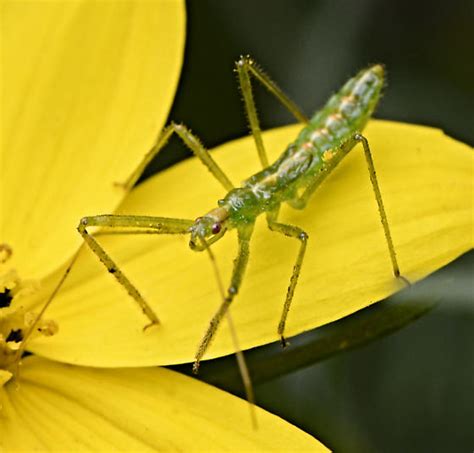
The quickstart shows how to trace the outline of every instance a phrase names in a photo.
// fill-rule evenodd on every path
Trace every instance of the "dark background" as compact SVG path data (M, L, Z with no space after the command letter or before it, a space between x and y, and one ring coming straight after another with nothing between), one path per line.
M182 77L170 119L189 125L209 148L248 133L233 66L240 54L250 54L309 115L322 106L329 94L360 69L374 62L385 63L388 73L388 86L377 113L378 117L439 127L452 136L473 145L474 141L473 114L474 86L474 1L405 1L359 0L355 1L265 0L196 0L188 2L188 37ZM424 283L421 299L441 302L434 309L417 321L392 334L360 348L259 384L256 389L259 404L316 436L333 450L347 452L472 452L474 448L474 316L472 275L474 256L471 252ZM292 118L260 88L256 86L256 99L264 129L293 122ZM150 167L148 175L190 155L174 140Z

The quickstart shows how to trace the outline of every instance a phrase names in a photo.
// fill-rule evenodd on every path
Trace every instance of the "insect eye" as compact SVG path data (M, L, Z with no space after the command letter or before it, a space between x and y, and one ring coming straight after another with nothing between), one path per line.
M221 230L221 224L219 223L215 223L214 225L213 223L212 229L212 233L214 234L218 234Z

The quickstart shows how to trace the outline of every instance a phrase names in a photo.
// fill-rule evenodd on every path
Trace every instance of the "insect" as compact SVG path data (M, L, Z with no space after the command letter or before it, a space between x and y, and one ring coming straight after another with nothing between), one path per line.
M312 194L343 158L358 143L362 144L395 278L406 280L401 276L368 142L361 132L372 114L379 100L384 83L384 67L377 64L362 70L329 99L325 106L309 120L300 110L248 55L236 61L236 70L251 131L254 138L262 170L246 179L240 187L235 187L194 134L183 125L172 123L160 133L154 145L137 168L122 186L127 190L131 189L153 157L160 152L173 134L177 134L210 171L226 190L228 195L217 201L217 206L195 220L133 215L98 215L81 218L78 229L85 242L122 286L138 304L152 325L159 324L159 319L137 289L88 230L89 227L128 228L148 233L190 235L189 246L194 251L208 251L212 259L211 246L233 228L237 230L238 247L230 282L223 296L221 304L210 321L207 329L197 349L193 370L197 373L200 362L208 348L221 322L239 291L242 284L249 259L249 247L255 222L258 216L265 215L268 227L272 232L284 235L300 243L299 249L289 283L277 331L283 346L287 344L285 337L285 325L302 267L309 237L299 226L282 223L278 220L280 205L285 202L296 209L303 209ZM252 91L251 77L255 78L289 110L304 126L294 142L290 143L277 160L269 165L262 137Z

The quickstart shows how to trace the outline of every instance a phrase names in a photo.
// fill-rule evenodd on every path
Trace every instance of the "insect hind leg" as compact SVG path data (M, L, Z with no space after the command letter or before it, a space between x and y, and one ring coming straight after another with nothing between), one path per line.
M371 183L378 207L381 222L383 227L394 275L397 278L403 281L407 286L411 285L408 279L401 274L390 229L380 189L377 178L372 156L367 138L358 132L352 139L354 144L361 143L363 147L369 173Z
M246 112L251 132L254 138L259 158L263 168L267 167L269 163L268 159L262 139L260 125L254 99L250 75L256 79L299 121L303 123L308 123L308 119L297 106L277 85L255 62L249 55L240 58L235 64L240 88L243 98Z

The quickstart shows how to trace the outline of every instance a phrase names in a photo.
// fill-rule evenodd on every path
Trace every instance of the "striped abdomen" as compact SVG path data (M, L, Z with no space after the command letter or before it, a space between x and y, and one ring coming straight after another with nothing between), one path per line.
M356 133L361 131L371 116L379 100L384 81L384 71L382 65L375 65L359 72L343 86L340 91L333 95L322 109L315 114L308 124L300 133L295 142L291 143L277 161L265 169L246 180L243 187L251 189L258 197L267 199L272 198L276 203L293 198L297 189L302 188L312 183L315 178L319 179L324 177L325 171L330 169L350 150L342 145L346 142Z
M310 121L309 125L301 132L295 143L302 144L308 141L312 142L316 147L331 148L338 146L350 136L357 132L361 132L372 114L379 100L384 81L384 71L382 65L375 65L361 71L347 82L340 90L331 97L322 110L318 111Z

